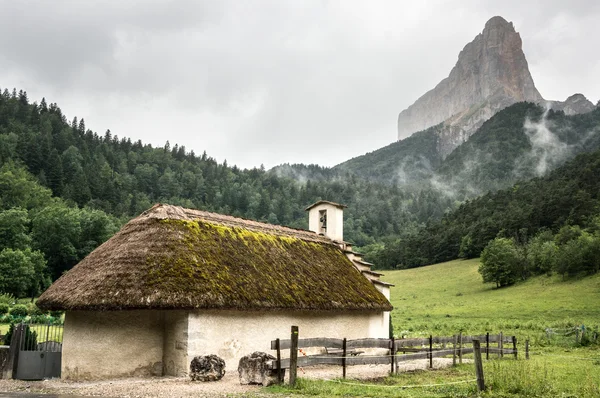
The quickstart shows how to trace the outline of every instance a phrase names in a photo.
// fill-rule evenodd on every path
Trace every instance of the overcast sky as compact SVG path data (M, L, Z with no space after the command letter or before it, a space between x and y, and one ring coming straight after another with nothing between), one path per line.
M480 33L488 19L497 14L513 22L522 39L525 52L535 84L544 98L561 100L579 91L595 103L600 99L600 0L559 0L361 1L242 1L24 1L0 0L0 87L27 90L30 100L57 102L68 118L83 117L88 127L102 135L107 128L120 137L129 137L162 146L168 139L200 154L204 150L215 159L248 168L263 164L268 168L281 163L314 163L331 166L397 140L397 114L448 75L464 45Z

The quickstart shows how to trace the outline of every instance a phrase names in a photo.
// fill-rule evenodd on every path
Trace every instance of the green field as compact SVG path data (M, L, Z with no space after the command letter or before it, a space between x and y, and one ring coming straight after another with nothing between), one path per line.
M395 284L391 292L391 301L394 306L392 317L395 334L399 336L453 335L461 331L465 333L502 332L524 338L536 339L548 328L564 328L584 324L587 328L600 325L600 275L564 281L559 275L535 277L514 286L497 289L494 284L483 284L477 271L479 259L453 261L415 269L385 272L383 280Z
M408 337L429 336L450 336L461 332L469 334L497 333L501 331L506 335L516 335L519 341L520 360L509 358L484 361L487 391L479 396L474 383L458 384L446 384L474 378L474 369L471 363L443 370L412 372L375 381L346 384L342 381L324 381L300 380L297 388L271 387L268 391L285 395L296 394L300 396L442 397L571 397L591 398L600 396L600 347L597 343L584 346L575 343L575 337L547 337L546 328L563 329L584 324L591 333L600 322L600 275L564 281L558 275L536 277L509 287L498 289L492 284L483 284L477 271L479 259L454 261L410 270L387 271L382 279L395 284L391 293L391 300L394 307L392 314L395 335ZM524 360L523 345L526 338L531 341L531 360ZM420 385L443 384L439 386L408 388L402 387Z

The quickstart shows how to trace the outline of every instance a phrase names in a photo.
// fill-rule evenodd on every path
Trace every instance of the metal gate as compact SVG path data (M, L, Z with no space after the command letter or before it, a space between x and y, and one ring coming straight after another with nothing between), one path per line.
M15 328L15 333L18 329L20 335L19 344L18 360L16 368L16 379L27 380L39 380L47 378L61 377L61 361L62 349L63 325L21 324L19 328Z

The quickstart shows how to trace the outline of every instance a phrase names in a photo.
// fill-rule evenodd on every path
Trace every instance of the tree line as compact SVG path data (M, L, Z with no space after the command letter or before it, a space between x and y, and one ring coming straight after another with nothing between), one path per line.
M102 136L87 128L84 120L76 117L69 122L56 103L30 101L26 92L4 89L0 94L0 212L0 236L0 265L14 281L17 275L25 275L17 286L0 285L0 291L10 291L19 296L34 294L71 267L115 232L123 223L159 202L168 203L298 228L307 228L307 217L303 209L317 200L324 199L346 204L344 231L345 239L355 244L379 268L402 268L420 266L462 257L476 257L502 229L507 236L522 239L522 233L533 236L541 227L556 232L563 225L583 225L597 204L595 180L588 176L598 172L590 158L582 158L546 178L539 178L460 203L468 189L457 195L454 186L440 186L430 179L430 170L418 171L420 167L435 165L435 140L431 130L415 135L403 153L409 153L411 148L426 152L427 156L410 162L410 183L392 183L361 177L343 167L331 169L313 165L284 165L268 171L261 167L243 169L216 161L204 152L200 155L182 145L166 143L163 147L154 147L139 140L117 136L107 130ZM482 127L490 138L476 132L474 148L481 151L491 148L503 152L499 143L511 134L522 134L523 116L538 120L542 112L532 105L518 104L507 109ZM575 126L572 130L565 129L564 140L572 140L580 129L600 125L600 111L568 120L560 113L549 115L554 123ZM458 173L468 161L465 154L450 155L441 177ZM492 174L484 183L494 187L493 181L511 182L508 169L500 167L502 174ZM588 134L587 141L593 148L597 135ZM16 275L7 271L22 267ZM391 146L383 152L392 153L395 147Z
M71 206L64 200L54 197L49 189L42 187L36 179L22 167L12 162L7 162L0 167L0 293L12 294L16 297L36 296L48 287L50 283L78 262L96 247L115 233L121 224L120 220L100 210Z
M454 211L416 231L403 234L372 255L378 263L387 268L410 268L447 261L458 258L478 258L488 243L498 237L513 239L520 244L524 244L541 231L546 230L556 233L565 226L588 228L597 215L600 207L600 181L597 177L600 173L600 150L590 153L584 153L551 172L548 176L519 183L507 189L492 192L464 202Z
M595 217L588 229L570 225L563 226L555 235L549 230L542 230L527 242L519 242L514 238L498 237L489 242L481 253L481 263L478 271L482 276L484 283L495 283L497 287L509 286L519 280L525 280L534 275L558 273L563 276L590 275L600 272L600 217Z
M440 218L455 202L430 187L407 191L396 185L389 185L358 178L350 173L330 172L316 165L303 166L312 173L322 171L322 178L302 180L288 176L280 170L267 171L262 167L243 169L216 161L204 152L200 155L182 145L166 143L163 147L154 147L141 141L114 135L108 129L102 136L86 127L85 120L75 117L69 122L58 105L44 100L31 102L25 91L3 89L0 94L0 162L4 186L1 193L0 211L9 211L0 221L6 230L19 231L19 241L0 243L5 256L1 258L4 269L14 269L16 264L25 264L19 274L32 275L32 269L47 267L46 277L39 281L24 283L13 291L19 296L34 293L69 269L91 250L109 237L126 221L160 202L178 205L298 228L308 228L304 207L322 198L348 205L345 215L345 238L359 246L374 245L405 230L414 229L428 220Z

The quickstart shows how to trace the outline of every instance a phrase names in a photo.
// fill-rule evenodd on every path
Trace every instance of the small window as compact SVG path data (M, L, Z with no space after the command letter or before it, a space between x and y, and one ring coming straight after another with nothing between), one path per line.
M319 223L320 231L321 233L325 233L327 229L327 210L320 210L319 213Z

